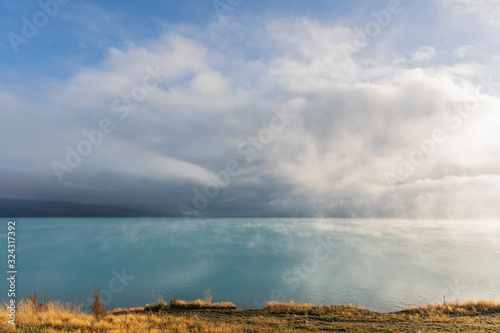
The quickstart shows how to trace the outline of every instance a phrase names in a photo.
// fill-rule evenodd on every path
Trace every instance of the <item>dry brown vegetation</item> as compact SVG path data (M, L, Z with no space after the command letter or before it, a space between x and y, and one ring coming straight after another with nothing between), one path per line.
M159 315L142 311L124 309L124 313L118 315L113 313L105 314L97 320L94 315L85 313L79 308L69 303L65 304L60 302L48 301L45 311L39 311L30 300L24 300L18 303L18 311L16 315L17 331L12 330L6 319L0 322L0 332L92 332L199 332L239 332L233 325L225 323L214 323L202 318L173 315ZM7 313L5 302L2 307L2 312Z
M417 307L413 307L402 310L400 313L424 316L455 316L474 315L492 313L500 313L500 302L482 300L478 301L470 301L462 302L458 301L450 302L443 302L443 304L429 305Z
M188 302L181 300L174 299L170 301L170 308L193 309L210 309L208 308L217 309L238 309L232 302L226 302L212 303L211 300L209 301L199 299L194 301Z
M158 312L162 310L173 309L231 309L235 310L238 308L231 302L224 302L212 303L212 296L208 293L206 293L204 299L198 299L194 301L187 301L175 299L170 300L169 304L169 308L163 297L158 298L155 303L146 305L144 309L145 312Z
M35 294L32 298L19 302L17 316L17 332L187 332L310 332L327 331L362 332L500 332L500 303L492 301L479 301L457 302L409 308L395 313L379 313L348 305L340 306L315 306L311 304L269 302L264 309L236 310L233 303L212 303L211 298L189 302L172 299L169 306L162 298L143 308L117 309L97 317L91 314L84 313L82 309L69 303L63 303L52 301L43 301L44 306L39 305ZM0 332L14 332L5 319L0 322ZM7 312L6 303L4 303L1 310Z
M102 300L100 295L100 291L97 287L93 287L94 292L94 296L93 301L91 308L92 313L95 319L97 320L101 319L105 317L107 313L107 308L103 305Z
M266 307L264 309L271 313L303 314L304 315L320 315L330 313L335 313L346 317L356 315L366 315L372 312L361 307L355 307L351 305L345 305L337 306L333 305L325 306L315 306L311 304L307 303L296 303L292 301L288 303L283 303L271 301L267 303Z

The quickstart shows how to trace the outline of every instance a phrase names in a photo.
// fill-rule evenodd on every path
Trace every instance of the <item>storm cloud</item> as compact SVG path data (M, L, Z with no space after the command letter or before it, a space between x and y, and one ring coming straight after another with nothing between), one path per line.
M386 28L379 22L381 32L371 37L358 35L369 22L377 22L367 9L367 15L349 20L328 20L307 16L250 18L243 15L202 25L180 23L163 26L157 38L131 42L124 46L107 45L105 57L96 64L82 66L65 78L46 76L35 81L25 76L0 81L0 103L2 107L0 154L1 198L58 203L48 215L63 211L64 203L120 208L130 215L205 216L417 217L474 218L499 218L500 154L500 111L498 63L500 53L488 31L497 24L489 18L488 1L478 7L470 1L450 1L427 3L428 9L406 3ZM435 10L435 23L414 32L419 20L411 17L415 11ZM355 46L360 37L366 42L354 52L345 45ZM2 206L4 215L15 214L7 206ZM468 19L468 27L456 23Z

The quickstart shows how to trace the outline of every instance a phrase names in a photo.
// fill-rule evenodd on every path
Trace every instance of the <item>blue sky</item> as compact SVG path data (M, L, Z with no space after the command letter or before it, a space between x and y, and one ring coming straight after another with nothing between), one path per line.
M0 102L2 106L0 172L2 179L0 198L113 205L169 215L224 216L500 217L496 204L500 164L498 126L500 46L496 40L500 10L494 1L486 0L286 1L219 1L228 9L221 16L212 1L76 1L51 0L38 2L8 2L0 4ZM227 174L235 162L239 166L233 175ZM223 174L229 175L228 184L220 181Z
M3 4L0 19L2 23L2 50L0 60L6 72L13 66L43 75L70 75L72 66L83 66L97 63L102 60L109 46L122 47L130 42L139 42L157 37L163 30L165 25L186 23L203 26L218 19L219 12L212 1L149 1L146 5L135 1L78 1L74 0L65 5L58 4L60 11L57 16L51 19L27 45L21 44L19 53L15 53L6 34L12 32L22 35L21 30L23 25L22 16L32 20L33 15L42 9L37 2L7 2ZM275 1L265 6L258 2L242 1L236 10L239 15L259 16L264 15L299 15L307 13L333 18L348 10L345 5L339 2L319 1L312 6L302 1Z
M14 66L16 74L22 71L31 75L69 76L79 67L100 63L110 46L121 48L131 42L140 44L145 40L156 38L170 24L192 24L202 27L220 19L221 10L227 19L237 17L251 24L256 21L274 17L313 17L322 21L340 22L355 25L371 18L369 7L373 10L383 9L388 1L315 1L311 3L302 1L242 1L229 12L223 7L216 6L216 2L199 0L191 1L150 1L146 4L138 3L134 1L80 1L74 0L64 4L58 4L58 14L39 30L35 38L29 38L29 43L19 45L19 52L15 53L7 34L12 32L22 36L23 16L33 22L33 16L42 9L37 2L9 2L2 4L2 13L0 17L2 24L2 34L0 59L3 74L11 74ZM417 22L428 27L434 23L427 7L407 1L403 1L404 5L408 2L412 12L419 11L426 22ZM407 13L401 20L411 19L413 15Z

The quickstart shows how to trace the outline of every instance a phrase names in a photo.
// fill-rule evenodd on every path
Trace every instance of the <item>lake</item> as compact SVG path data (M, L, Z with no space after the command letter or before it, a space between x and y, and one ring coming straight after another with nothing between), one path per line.
M25 298L34 291L51 299L89 304L93 284L101 287L103 300L109 307L142 306L156 298L194 300L210 293L215 301L233 301L240 309L266 306L268 300L307 302L319 305L352 303L377 311L395 311L407 306L441 302L444 294L447 300L489 299L500 300L500 221L411 220L254 218L228 219L122 218L18 218L17 223L17 299ZM0 235L6 241L7 222ZM7 299L7 292L2 292L3 301ZM8 253L4 242L5 261ZM1 287L8 289L5 279Z

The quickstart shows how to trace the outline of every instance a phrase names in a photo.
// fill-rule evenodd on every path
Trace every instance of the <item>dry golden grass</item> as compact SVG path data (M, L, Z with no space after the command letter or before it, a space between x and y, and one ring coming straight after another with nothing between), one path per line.
M292 301L288 303L282 303L273 301L269 301L264 309L270 311L268 312L279 313L307 313L314 309L314 305L307 303L296 303Z
M181 300L174 299L170 301L170 308L197 309L237 309L233 302L224 302L212 303L211 300L204 300L198 299L194 301L188 302Z
M481 300L479 301L467 301L463 302L457 301L438 304L407 308L399 312L405 314L425 316L458 316L473 315L489 313L500 313L500 302Z
M142 308L116 309L97 319L91 314L84 313L82 309L69 303L46 301L41 308L32 298L18 303L17 322L17 332L36 332L40 333L67 332L214 332L224 333L241 332L247 333L256 332L305 332L332 331L355 332L399 332L403 333L418 332L500 332L500 303L491 301L471 301L432 305L406 309L395 313L379 313L352 306L326 306L320 307L309 304L269 302L265 309L249 310L235 310L232 303L212 303L210 298L191 302L172 300L170 308L163 299L158 299L155 304ZM0 322L0 332L14 332L5 319ZM7 311L7 303L3 303L0 309L4 318ZM159 312L148 311L148 307L161 307Z
M118 307L120 308L116 308L110 311L111 314L116 315L124 314L129 313L143 313L145 309L145 307L138 307L124 308Z
M292 301L288 303L276 302L272 301L267 303L265 310L271 313L303 314L305 315L309 314L318 315L324 314L333 313L344 316L365 315L372 312L360 307L355 307L351 305L333 306L335 305L323 306L315 306L311 304L307 303L296 303Z
M45 310L41 311L28 300L19 301L16 317L18 332L80 332L194 332L239 332L238 326L225 323L215 323L202 318L166 315L158 316L154 314L138 313L126 313L121 315L111 314L106 314L100 319L96 319L93 315L84 313L80 309L71 304L49 301ZM12 331L12 325L8 324L6 320L1 320L0 325L0 332L7 332ZM7 304L3 303L1 313L7 313Z

